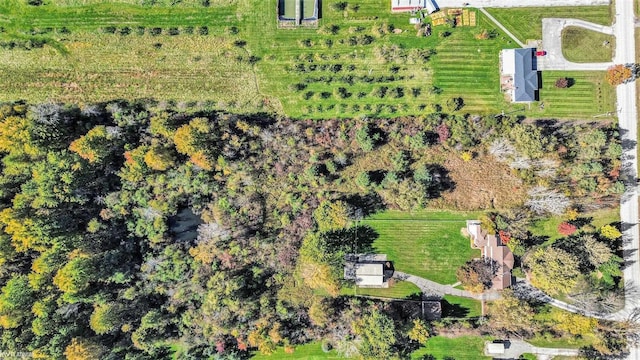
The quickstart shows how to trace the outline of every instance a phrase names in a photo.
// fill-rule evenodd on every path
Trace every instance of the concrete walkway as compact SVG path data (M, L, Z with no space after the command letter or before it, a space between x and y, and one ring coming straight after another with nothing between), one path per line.
M580 353L578 349L554 348L549 348L537 347L521 340L505 340L505 352L502 354L487 353L487 344L491 342L485 342L485 356L491 356L495 359L518 359L523 353L530 353L536 355L538 359L551 359L556 356L578 356Z
M497 20L483 8L479 8L480 12L481 12L486 16L497 26L516 42L519 46L524 48L525 44L523 43L517 38L505 27Z
M431 297L440 298L445 295L452 295L462 297L471 298L479 300L496 300L501 297L500 293L494 291L490 291L479 294L475 294L468 291L457 289L450 285L443 285L421 277L397 271L395 271L393 277L396 279L413 283L422 291L424 297Z
M599 63L576 63L566 60L562 52L562 31L565 27L574 26L579 27L607 34L613 35L613 27L595 24L581 20L575 19L549 18L544 18L542 21L542 32L543 36L542 43L542 49L548 53L544 56L538 58L538 70L605 70L614 64L613 62Z

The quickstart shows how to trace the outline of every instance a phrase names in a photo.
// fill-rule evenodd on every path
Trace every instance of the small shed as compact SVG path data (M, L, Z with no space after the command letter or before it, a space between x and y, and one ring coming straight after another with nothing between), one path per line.
M488 343L486 349L487 354L496 355L500 355L505 353L505 348L504 343Z
M382 287L384 284L384 269L382 263L360 263L355 265L356 269L356 285L363 287Z

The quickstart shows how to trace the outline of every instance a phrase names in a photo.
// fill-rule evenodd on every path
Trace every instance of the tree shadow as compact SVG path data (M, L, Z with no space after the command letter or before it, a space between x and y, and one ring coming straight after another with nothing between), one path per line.
M323 234L329 248L336 251L341 250L346 252L359 253L374 253L375 251L372 244L380 235L371 227L365 224L360 224L351 228L332 231L327 232Z
M456 187L455 183L449 176L449 172L446 168L441 165L437 164L432 164L427 167L432 177L432 179L427 189L427 197L432 199L439 198L441 193L447 191L453 191Z
M445 318L449 317L458 318L463 318L468 315L470 311L469 309L458 304L453 304L444 299L441 300L442 310L442 317Z
M354 215L355 219L358 220L386 209L385 205L383 200L377 192L373 192L363 195L358 194L345 196L340 199L355 208Z
M566 78L567 80L567 88L571 88L575 83L575 79L573 78Z
M575 220L570 221L570 223L574 225L578 228L580 228L586 225L588 225L592 223L593 219L593 217L580 217Z

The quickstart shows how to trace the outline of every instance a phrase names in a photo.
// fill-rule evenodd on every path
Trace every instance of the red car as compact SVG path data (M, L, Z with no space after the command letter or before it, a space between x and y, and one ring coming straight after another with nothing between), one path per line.
M544 56L548 53L547 52L543 50L539 50L537 51L536 52L536 56Z

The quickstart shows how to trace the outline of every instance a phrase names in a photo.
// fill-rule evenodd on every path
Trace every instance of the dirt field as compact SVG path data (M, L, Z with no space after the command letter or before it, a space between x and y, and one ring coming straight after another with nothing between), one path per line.
M432 206L465 210L490 209L501 209L508 208L522 204L526 198L526 187L519 178L511 174L509 167L496 161L492 156L480 155L468 162L464 162L458 155L453 153L448 156L443 165L450 171L449 176L455 185L453 191L443 193L441 198L431 202Z

